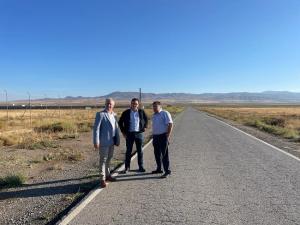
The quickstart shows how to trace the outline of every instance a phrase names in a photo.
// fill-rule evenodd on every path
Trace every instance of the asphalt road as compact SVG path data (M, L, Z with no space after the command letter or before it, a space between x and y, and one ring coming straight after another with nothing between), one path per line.
M300 225L300 161L282 153L208 116L189 107L177 120L171 141L170 152L172 175L166 179L158 179L159 175L145 174L134 172L124 175L119 175L119 181L111 184L97 196L72 220L70 224L125 224L136 225L147 224L151 225L166 224L237 224ZM145 151L145 166L148 173L155 168L153 148L151 144ZM136 169L136 158L133 165Z

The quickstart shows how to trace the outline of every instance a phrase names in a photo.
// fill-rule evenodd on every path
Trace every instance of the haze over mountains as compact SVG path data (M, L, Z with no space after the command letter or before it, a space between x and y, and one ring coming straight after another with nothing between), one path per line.
M175 102L182 103L186 102L205 103L286 103L295 104L300 103L300 93L284 91L266 91L264 92L256 93L244 92L222 93L206 93L200 94L178 93L142 93L142 101L147 102L151 102L155 100L160 100L170 102ZM88 97L76 96L78 97L69 96L60 99L56 98L36 99L31 101L36 104L47 102L49 104L57 104L57 102L61 102L58 104L78 104L93 105L97 102L101 102L110 97L120 102L127 102L131 99L135 97L139 97L139 92L121 92L117 91L103 96L92 97ZM10 103L23 103L25 104L29 101L25 99L23 100L10 101ZM4 103L3 99L1 105Z
M151 101L159 99L172 101L195 102L229 102L227 103L234 102L246 102L277 103L300 103L300 93L291 92L283 91L264 91L266 92L254 93L244 92L222 93L206 93L200 94L178 93L163 93L159 94L149 93L143 93L141 98L147 101ZM115 99L122 100L127 100L139 96L139 92L114 92L101 98L111 97Z
M142 93L142 99L145 101L162 100L186 102L229 102L244 102L271 103L300 103L300 93L283 91L267 91L263 92L257 93L244 92L222 93L206 93L200 94L178 93ZM113 92L108 95L88 98L102 99L108 98L110 97L120 101L127 101L135 97L139 97L139 92ZM82 96L74 97L68 96L64 99L88 99L85 97L80 97Z

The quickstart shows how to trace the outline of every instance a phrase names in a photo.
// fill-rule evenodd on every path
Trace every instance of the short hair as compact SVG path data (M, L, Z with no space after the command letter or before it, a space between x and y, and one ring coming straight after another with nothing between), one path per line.
M109 103L107 102L110 102L113 103L111 102L115 103L115 101L111 98L107 98L105 101L105 105Z
M155 101L151 104L154 105L161 105L161 102L159 101Z
M134 98L130 101L132 102L137 101L139 104L139 99L138 98Z

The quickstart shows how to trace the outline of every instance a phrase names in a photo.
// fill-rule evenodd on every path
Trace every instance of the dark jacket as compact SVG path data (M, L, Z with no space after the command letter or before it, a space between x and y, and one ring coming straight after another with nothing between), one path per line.
M129 132L130 126L130 115L131 109L126 109L122 114L118 123L121 130L121 132L126 134ZM139 117L139 130L140 132L144 132L148 125L148 118L144 110L140 109L138 109Z

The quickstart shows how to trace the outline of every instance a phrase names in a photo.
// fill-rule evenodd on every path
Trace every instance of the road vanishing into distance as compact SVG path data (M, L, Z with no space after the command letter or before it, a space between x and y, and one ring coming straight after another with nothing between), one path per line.
M168 179L159 179L160 175L152 175L151 171L156 169L152 145L146 146L144 156L146 173L140 173L133 171L125 175L119 174L117 182L111 183L92 200L69 224L75 225L90 224L146 225L191 224L197 225L201 224L260 225L300 225L300 161L269 146L207 115L192 108L188 108L177 117L173 134L171 138L169 150L172 174ZM136 158L132 163L132 169L137 169Z

